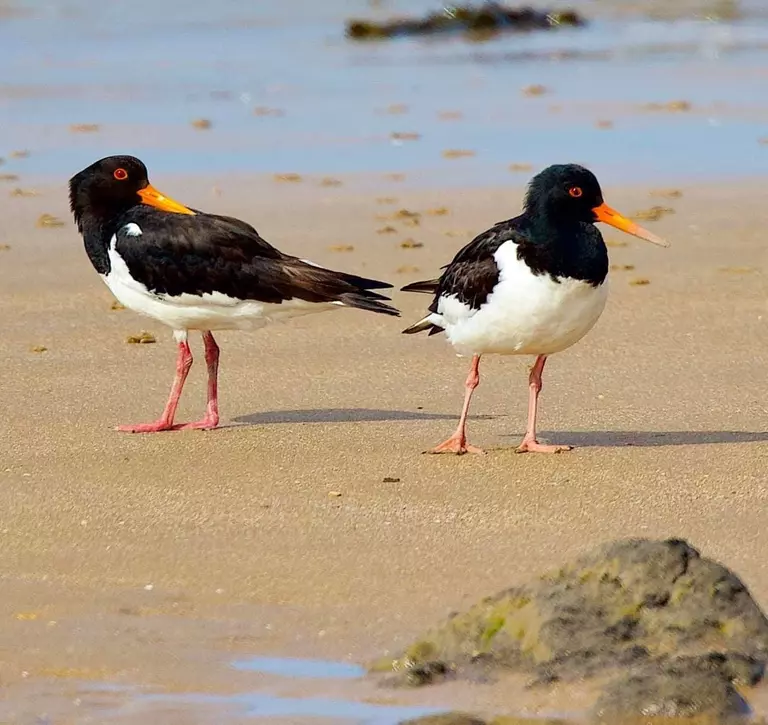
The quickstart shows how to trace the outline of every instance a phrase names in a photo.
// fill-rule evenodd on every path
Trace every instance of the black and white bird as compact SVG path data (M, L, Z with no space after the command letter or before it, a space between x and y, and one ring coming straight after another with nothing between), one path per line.
M605 306L607 295L608 255L601 233L593 224L600 221L662 247L668 243L605 205L599 182L589 170L577 165L553 165L536 175L529 184L522 215L493 225L460 250L438 279L413 283L402 290L435 295L427 316L402 332L410 334L426 331L431 335L443 332L459 354L472 357L462 412L456 433L430 452L483 453L481 449L466 443L466 423L471 397L479 382L479 361L483 354L536 355L530 374L528 420L525 435L517 451L554 453L569 450L570 446L540 444L536 434L537 405L543 369L548 356L574 345L595 325Z
M129 156L113 156L101 159L72 177L69 184L70 206L92 264L118 300L128 308L148 316L172 328L178 347L176 374L162 417L151 423L119 427L124 432L154 432L187 428L208 429L218 426L219 418L217 383L219 348L211 332L217 330L252 329L273 321L346 306L396 316L399 311L385 302L390 299L372 290L391 288L387 283L334 271L283 253L264 240L252 226L240 220L197 211L161 194L149 183L147 169L139 159ZM193 361L188 339L189 330L202 331L208 372L207 412L201 421L176 425L174 419L181 393Z

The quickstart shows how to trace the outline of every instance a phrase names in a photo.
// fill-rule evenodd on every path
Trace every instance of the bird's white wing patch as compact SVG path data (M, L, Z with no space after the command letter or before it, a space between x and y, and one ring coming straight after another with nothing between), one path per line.
M302 259L299 261L301 261L308 265L318 268L322 269L326 269L326 268L318 264L306 259Z
M126 235L135 237L143 235L142 229L135 223L131 222L122 227L121 231ZM114 245L114 237L112 242Z

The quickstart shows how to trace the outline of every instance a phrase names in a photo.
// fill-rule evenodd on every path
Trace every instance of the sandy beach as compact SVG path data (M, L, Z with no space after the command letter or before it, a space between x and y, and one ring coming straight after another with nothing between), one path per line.
M111 310L112 298L91 268L68 214L63 186L39 185L37 197L0 197L3 220L0 283L3 425L0 473L0 573L0 680L4 686L0 713L7 722L29 722L42 711L61 715L59 722L85 722L85 706L129 697L116 691L76 695L92 683L147 686L162 692L235 692L266 683L265 676L231 671L233 657L259 653L365 662L396 648L448 613L605 541L624 536L681 537L738 572L762 606L768 606L768 567L763 552L768 451L766 360L760 348L767 322L762 186L748 178L737 184L681 185L679 199L653 196L663 184L603 188L609 204L631 215L656 204L675 209L647 226L674 243L667 251L606 230L613 269L608 307L597 327L579 345L551 359L544 380L542 427L546 440L576 445L571 453L551 457L513 453L525 423L528 359L488 358L470 420L471 441L490 449L486 457L421 455L450 432L458 414L467 364L440 338L402 336L400 330L420 316L428 298L394 292L402 320L348 310L311 316L256 332L222 334L222 430L135 436L115 433L112 426L153 418L162 406L173 370L174 348L169 331L126 310ZM279 183L264 177L179 178L154 174L155 186L190 205L248 219L278 247L325 265L387 279L397 286L434 275L474 233L518 212L523 187L418 190L380 178L353 179L328 189L309 176L300 183ZM400 694L368 692L366 696L487 710L498 703L498 690L482 687ZM204 367L199 339L193 340L197 360L181 407L182 420L204 409ZM541 712L561 711L563 692L520 699L521 707ZM170 707L151 722L208 722L204 711ZM421 213L417 228L384 218L402 209ZM157 337L157 344L126 345L126 337L146 329ZM43 212L67 221L62 228L35 227ZM768 712L768 697L752 698L759 712ZM139 708L127 709L121 722L141 717ZM406 238L424 246L400 248ZM584 692L569 704L587 704ZM387 224L397 232L377 234Z

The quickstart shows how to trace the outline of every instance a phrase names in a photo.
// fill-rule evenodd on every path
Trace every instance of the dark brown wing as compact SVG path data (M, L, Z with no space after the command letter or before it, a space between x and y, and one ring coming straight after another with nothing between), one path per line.
M237 219L201 213L194 215L169 214L147 207L135 207L121 218L114 248L125 262L132 276L154 293L172 296L219 293L237 299L277 304L294 298L317 303L338 301L350 306L393 315L398 311L382 302L388 298L370 290L391 288L390 284L319 267L282 253L261 237L253 227ZM129 223L137 224L141 234L129 234L124 228Z

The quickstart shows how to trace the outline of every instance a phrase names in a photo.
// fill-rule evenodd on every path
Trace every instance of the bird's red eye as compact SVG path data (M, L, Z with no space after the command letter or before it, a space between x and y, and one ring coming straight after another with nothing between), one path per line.
M574 198L578 198L582 196L583 192L581 188L576 186L570 188L568 192L570 196Z
M114 171L113 175L115 179L120 181L124 180L128 178L128 174L126 170L122 168L119 168Z

